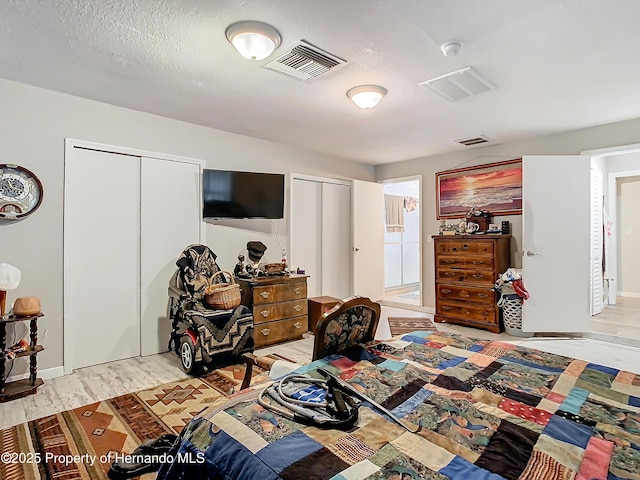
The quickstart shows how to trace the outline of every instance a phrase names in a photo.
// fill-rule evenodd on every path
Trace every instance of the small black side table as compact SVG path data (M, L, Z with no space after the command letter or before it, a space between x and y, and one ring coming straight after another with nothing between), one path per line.
M38 336L38 319L43 316L43 312L38 314L29 316L20 316L10 315L4 319L0 318L0 403L23 397L30 394L36 393L38 387L44 383L42 379L37 377L37 361L36 357L38 353L45 349L42 346L37 344ZM29 372L30 374L28 379L21 380L5 383L5 364L4 353L6 349L6 328L7 324L15 322L26 322L30 322L30 344L28 349L23 352L17 353L15 358L29 357L30 368Z

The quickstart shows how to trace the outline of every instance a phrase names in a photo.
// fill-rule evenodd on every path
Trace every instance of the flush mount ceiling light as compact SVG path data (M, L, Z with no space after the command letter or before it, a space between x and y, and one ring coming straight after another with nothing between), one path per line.
M361 86L354 87L347 91L347 95L359 108L366 109L375 107L386 94L387 90L383 87L376 85L363 85Z
M229 41L238 51L245 58L256 61L262 60L270 56L276 48L280 45L281 39L279 32L272 26L262 22L256 21L240 21L229 26L226 31L226 36Z

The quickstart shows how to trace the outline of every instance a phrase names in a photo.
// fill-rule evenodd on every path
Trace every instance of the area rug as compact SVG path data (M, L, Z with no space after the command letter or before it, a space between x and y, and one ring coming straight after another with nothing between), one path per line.
M431 320L426 317L389 317L388 321L392 337L416 331L437 331L437 329Z
M244 365L234 365L212 371L203 377L184 379L45 417L9 428L0 431L0 450L2 457L0 464L0 480L77 479L104 480L110 465L117 455L129 454L146 439L154 439L165 433L179 433L191 418L200 411L224 401L227 396L239 388L244 375ZM266 379L266 372L254 368L253 383ZM155 472L138 477L145 480L155 478Z

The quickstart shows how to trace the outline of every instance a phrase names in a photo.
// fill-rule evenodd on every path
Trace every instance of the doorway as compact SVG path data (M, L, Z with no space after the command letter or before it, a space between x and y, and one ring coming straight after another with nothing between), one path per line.
M618 152L613 152L594 158L602 172L604 216L602 223L604 233L602 299L603 308L594 312L591 321L592 334L618 338L623 343L640 342L640 273L637 268L637 259L640 252L640 214L636 208L640 199L640 149L625 149Z
M385 303L394 304L410 307L422 307L422 288L421 227L422 223L420 202L421 196L421 177L406 178L384 181L385 209L384 253L384 297Z

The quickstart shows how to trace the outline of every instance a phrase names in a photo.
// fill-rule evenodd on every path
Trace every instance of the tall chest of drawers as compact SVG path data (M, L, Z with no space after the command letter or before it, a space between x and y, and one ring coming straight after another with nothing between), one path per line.
M262 277L254 279L236 279L241 289L241 303L252 310L254 321L254 347L259 348L274 344L299 338L308 330L307 276L302 275Z
M492 288L499 274L503 273L509 267L511 235L458 235L454 236L433 236L435 252L435 270L436 308L435 321L453 323L486 329L498 334L501 330L499 309L496 304L496 296Z

